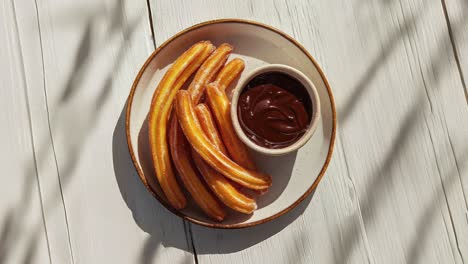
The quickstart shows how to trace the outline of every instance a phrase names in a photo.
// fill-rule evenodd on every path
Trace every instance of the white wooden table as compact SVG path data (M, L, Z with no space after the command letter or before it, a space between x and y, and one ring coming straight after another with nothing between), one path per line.
M353 263L468 263L468 101L466 84L468 76L468 0L307 0L243 1L213 0L194 1L138 0L1 0L0 5L0 141L2 148L0 155L0 263ZM335 96L339 116L337 139L331 164L315 194L290 213L272 222L252 228L239 230L214 230L192 225L169 213L143 187L130 160L125 138L123 109L134 77L148 55L162 42L180 30L202 21L227 17L244 18L269 24L282 30L299 40L318 60L329 80Z

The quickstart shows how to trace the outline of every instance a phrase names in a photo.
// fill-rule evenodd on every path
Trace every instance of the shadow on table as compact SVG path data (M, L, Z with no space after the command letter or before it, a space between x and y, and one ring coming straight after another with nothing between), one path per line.
M115 175L123 199L132 213L134 220L141 229L151 235L145 246L142 250L141 263L149 263L152 258L148 256L156 253L159 244L163 244L166 247L173 247L188 251L191 249L191 242L187 240L190 236L185 237L176 235L170 231L170 228L181 219L164 208L150 193L145 187L139 177L133 164L128 150L125 127L125 119L126 113L124 108L115 127L113 135L113 159ZM300 216L304 212L312 197L313 193L298 206L290 212L275 220L258 226L242 229L226 230L212 229L194 225L188 225L187 235L190 233L192 228L196 229L198 235L194 239L197 245L205 245L202 249L197 248L197 253L226 253L239 251L252 246L265 240L274 235L282 230ZM219 240L225 240L226 244L219 241ZM174 232L180 232L180 230L174 230Z
M278 233L296 220L300 216L301 216L309 204L315 192L315 191L311 194L295 208L291 211L280 217L270 222L247 228L241 229L233 229L229 230L213 229L197 225L191 224L191 228L197 237L193 237L194 242L197 247L197 254L220 254L238 252L264 241Z
M113 133L113 142L112 146L114 169L116 179L123 199L131 211L136 224L144 231L152 236L147 242L142 250L142 256L150 254L154 251L162 244L166 247L176 247L187 251L189 247L184 235L180 230L172 230L177 222L183 225L182 220L168 211L150 194L141 181L132 162L128 149L125 128L125 107L119 118Z

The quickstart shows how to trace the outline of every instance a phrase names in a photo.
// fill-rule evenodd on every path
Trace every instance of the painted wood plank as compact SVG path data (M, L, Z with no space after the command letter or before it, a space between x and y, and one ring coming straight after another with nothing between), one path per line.
M47 120L35 119L33 131L44 131L42 121L50 121L51 133L50 144L46 144L44 152L49 152L54 159L47 167L51 176L53 169L57 168L55 174L60 181L58 187L47 194L51 202L44 201L46 213L54 217L55 207L63 207L67 235L70 242L71 263L165 263L172 261L183 263L192 263L191 242L186 240L184 221L171 215L147 192L137 176L128 152L125 134L125 102L135 75L147 57L154 49L145 1L67 1L37 0L37 18L40 29L38 37L27 36L29 27L37 30L37 25L24 23L21 38L33 41L32 48L42 47L41 55L27 61L27 75L36 75L37 87L30 88L36 95L34 105L46 104L48 112ZM50 250L62 250L59 246ZM69 241L61 241L66 245Z
M192 227L194 243L200 263L283 263L287 261L298 263L461 263L468 258L467 233L467 208L462 181L467 178L468 148L468 114L462 85L460 81L441 2L437 1L363 1L242 1L207 1L197 3L152 1L151 5L156 41L161 42L183 28L209 19L235 17L258 20L280 28L292 35L305 45L323 66L334 91L339 111L339 140L331 166L306 210L290 226L284 226L296 217L292 214L273 223L246 230L223 231Z
M26 86L26 79L23 61L24 57L18 32L18 19L13 1L3 1L0 5L0 37L2 45L0 52L0 69L2 73L0 77L1 88L0 93L0 121L2 125L0 132L0 143L2 147L0 154L0 165L2 169L0 191L2 199L0 199L0 263L46 263L50 262L47 236L41 203L41 186L38 178L37 161L35 154L35 144L31 129L31 110L27 104L30 98Z
M462 0L452 0L450 1L442 1L445 5L447 23L450 30L453 50L456 55L459 74L461 84L464 89L466 101L468 105L468 89L466 85L468 76L468 1ZM468 199L468 177L461 178L465 195L465 199ZM459 141L453 142L454 153L458 156L462 155L462 150L459 145ZM466 137L457 140L467 140Z
M39 24L38 9L38 4L34 1L21 1L15 3L15 8L18 19L18 32L20 37L21 51L23 55L26 86L27 92L30 98L29 103L33 139L35 143L34 151L37 158L37 171L41 189L41 200L43 205L44 221L47 230L50 252L51 263L73 263L73 259L68 231L68 222L65 208L63 202L63 196L61 190L61 184L56 161L54 143L52 137L49 116L49 112L45 86L45 71L42 53L41 25Z

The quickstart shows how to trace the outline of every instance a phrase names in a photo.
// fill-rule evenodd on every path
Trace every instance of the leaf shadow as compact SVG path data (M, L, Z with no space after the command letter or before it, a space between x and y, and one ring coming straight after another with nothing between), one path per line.
M438 49L431 59L430 65L433 67L430 70L421 74L422 81L417 89L421 91L417 97L418 98L411 109L406 115L400 124L396 138L393 143L391 148L386 152L384 161L370 175L370 182L365 189L363 197L359 199L359 205L362 210L362 219L366 227L370 219L375 216L378 210L378 204L382 199L381 194L385 186L389 185L394 178L395 174L392 170L395 163L402 154L417 126L420 122L424 121L425 115L424 106L427 100L430 100L428 92L436 92L441 80L441 73L448 68L441 62L445 60L447 55L445 50L450 49L450 41L446 41L445 34L442 38L437 40L439 42ZM348 113L343 116L343 123L349 118L349 114L354 108L358 101L362 96L366 88L376 73L376 69L371 69L383 64L383 62L377 63L373 62L365 75L358 83L358 88L345 105L343 113ZM339 257L338 263L347 263L356 245L357 237L360 233L353 229L352 226L347 226L344 233L338 240L343 241L344 251ZM419 260L420 254L418 245L425 241L421 239L427 238L427 233L412 240L408 258L410 263L415 263ZM410 19L411 26L405 23L403 34L408 34L413 33L418 29L411 25L417 23L417 19ZM453 30L455 34L460 32L466 24L468 17L465 15L463 20L452 26ZM426 219L422 218L418 220L418 230L424 231L428 229L428 224L434 219ZM427 87L423 76L430 76L433 84L432 87ZM385 61L388 57L388 51L383 51L384 55L377 57ZM396 44L393 39L390 45L386 45L391 51ZM433 212L425 211L424 216L434 216ZM440 194L435 195L434 202ZM416 18L422 16L417 14ZM436 207L435 203L431 208ZM366 76L369 74L373 76Z
M94 59L91 55L92 45L95 41L92 33L96 25L105 13L95 12L79 23L83 23L84 32L80 40L75 55L72 60L72 70L63 86L62 93L59 97L59 103L52 108L47 101L49 97L47 93L46 73L43 68L44 82L43 86L49 125L49 130L45 138L41 138L32 141L33 157L25 162L23 190L17 204L2 217L2 225L0 233L0 264L10 261L12 251L17 248L24 247L20 263L32 263L36 258L40 237L46 235L46 242L49 243L43 217L34 221L27 234L24 229L27 222L24 218L31 208L32 202L38 198L33 196L35 187L40 188L40 179L39 174L42 167L51 165L49 158L55 159L58 181L58 185L54 194L47 194L45 200L39 197L42 209L42 214L53 214L58 210L64 210L66 218L66 206L63 195L64 190L70 185L75 168L80 161L80 155L87 139L98 123L103 111L103 107L110 98L113 85L113 75L119 68L128 51L129 42L142 16L130 21L125 21L123 0L118 0L110 15L112 23L109 28L107 39L122 33L123 39L117 48L116 55L108 75L101 86L96 87L99 91L98 96L90 99L88 103L95 106L95 112L87 118L80 135L75 142L70 142L65 155L58 159L53 145L54 139L59 135L67 135L70 131L76 129L75 125L64 125L56 118L58 113L68 112L70 120L74 118L75 113L66 109L73 101L82 100L74 98L84 79L94 74L86 70L94 63ZM39 42L42 54L43 37L41 30L41 7L36 5L37 19L33 28L38 28ZM17 233L21 230L26 239L19 239L12 233ZM66 19L76 19L78 15L72 12ZM11 1L12 11L16 14L14 1ZM70 252L71 257L73 261L73 252ZM50 114L49 109L54 109ZM29 90L25 88L25 93ZM56 128L53 132L52 127Z
M356 106L363 97L368 89L371 87L371 83L379 71L384 65L384 64L394 52L405 36L413 34L416 29L417 22L423 18L424 12L428 7L429 1L424 1L419 13L405 21L403 26L391 33L389 38L382 46L380 53L375 57L367 68L367 69L358 80L351 90L353 91L347 100L339 110L339 115L340 123L346 123L350 116L354 113Z
M451 169L445 176L445 180L441 178L441 185L436 191L429 203L431 205L424 210L423 214L419 218L417 228L415 232L416 235L412 238L410 245L409 253L406 257L409 263L420 263L420 259L422 256L424 244L428 239L430 229L433 225L438 213L441 213L439 208L440 204L439 200L448 195L456 185L457 181L461 185L459 172L465 170L468 165L468 149L461 157L461 164L453 167ZM455 236L458 252L459 253L463 264L464 262L464 256L458 245L458 238ZM448 201L444 200L449 208Z

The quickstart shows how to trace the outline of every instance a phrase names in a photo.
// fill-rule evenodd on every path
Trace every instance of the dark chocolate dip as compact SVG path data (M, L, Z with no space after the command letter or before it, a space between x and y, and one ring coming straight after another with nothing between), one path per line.
M288 75L278 72L268 72L255 77L250 81L242 92L239 99L238 106L238 117L242 128L247 137L260 146L272 149L277 149L289 146L296 142L306 131L310 123L312 110L311 100L305 87L297 80Z

